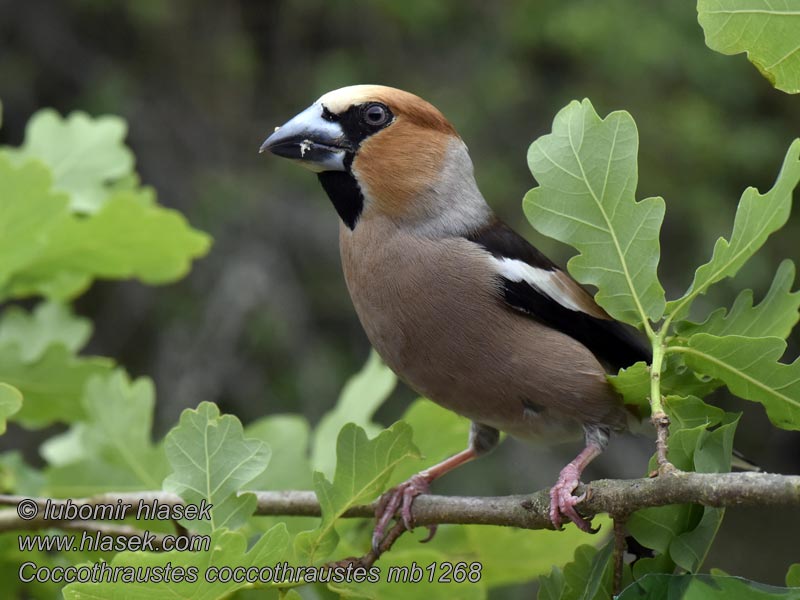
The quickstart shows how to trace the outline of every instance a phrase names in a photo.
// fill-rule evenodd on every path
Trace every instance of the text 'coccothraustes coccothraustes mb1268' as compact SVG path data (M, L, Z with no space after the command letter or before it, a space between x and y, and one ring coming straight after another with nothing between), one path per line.
M287 158L315 172L340 217L340 250L344 276L356 311L371 343L390 368L416 392L473 421L467 449L409 479L383 497L373 542L376 547L398 508L408 528L412 525L411 508L414 496L427 492L430 483L450 470L494 448L502 431L521 439L543 437L560 441L583 433L586 447L563 469L551 492L550 518L558 529L563 515L588 532L590 525L574 508L583 497L573 495L584 467L604 450L611 432L625 429L629 414L605 374L650 358L650 352L632 329L612 319L578 283L518 234L496 218L477 187L467 147L449 121L433 106L409 92L377 85L358 85L330 91L270 135L260 149Z

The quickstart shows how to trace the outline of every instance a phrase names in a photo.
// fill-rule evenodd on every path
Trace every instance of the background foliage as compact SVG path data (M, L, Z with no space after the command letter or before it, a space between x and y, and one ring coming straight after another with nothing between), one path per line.
M0 323L0 382L0 413L28 427L48 428L35 435L12 424L4 438L3 475L8 490L75 496L106 490L157 488L173 469L168 432L184 409L207 399L246 422L245 436L285 450L249 484L252 488L322 488L339 477L332 457L339 428L352 420L372 435L404 414L424 462L408 456L394 468L394 481L464 445L466 425L426 404L409 404L410 392L394 389L394 379L373 362L329 413L340 386L367 356L367 344L351 310L334 254L337 221L312 177L255 154L264 134L328 89L355 82L379 82L413 90L443 109L470 146L480 186L498 213L563 264L572 251L532 233L518 207L521 196L533 185L522 154L569 100L590 95L600 116L620 107L634 115L640 140L638 197L661 195L667 200L659 277L668 298L677 298L688 284L687 266L712 253L712 240L730 231L737 199L747 184L767 191L799 126L795 98L773 90L742 56L729 58L707 50L695 11L682 3L594 2L429 3L281 2L189 3L0 2L0 96L4 103L0 173L0 199L24 192L29 201L0 216L0 289L7 305ZM730 510L707 563L772 585L782 583L800 525L797 514ZM564 543L563 564L581 538L465 527L443 529L434 545L421 549L408 537L392 558L440 557L456 544L486 561L487 586L527 582L534 574L518 557ZM484 494L523 492L548 485L573 449L532 449L506 441L500 452L437 485L437 491ZM734 287L723 282L697 301L697 321L713 306L730 305L736 290L749 286L728 314L709 317L722 334L766 292L780 257L797 257L797 218L742 270ZM736 445L769 471L800 472L798 438L775 430L760 409L716 393L714 404L744 412ZM619 440L586 476L640 476L652 449L648 439ZM697 405L672 403L689 449L724 443L738 422L721 411L709 422L723 425L711 433L698 420ZM154 289L135 282L95 284L71 309L56 302L78 297L96 277L162 284L186 274L190 261L208 251L208 238L158 202L135 174L125 123L142 180L158 188L163 205L178 209L217 240L213 251L180 285ZM317 531L304 538L318 548L338 535L341 551L352 547L355 523L316 530L318 521L291 520L290 532ZM678 528L651 543L681 566L693 564ZM714 511L681 510L672 517L699 534L720 524ZM794 270L787 264L776 275L770 297L787 303ZM259 517L251 527L270 532L276 549L284 537L274 520ZM495 566L489 558L503 548L530 548ZM691 452L670 458L699 470L725 467L694 463ZM207 405L192 417L219 426L221 419ZM227 534L225 547L241 548L243 533ZM757 351L777 359L783 348L772 344ZM575 558L591 564L595 552L587 547ZM12 542L3 540L3 555L16 561ZM787 336L786 323L773 323L774 335ZM91 118L75 110L124 116ZM786 355L797 356L796 333ZM754 545L765 549L760 557L745 551ZM55 106L29 119L39 106ZM578 567L564 568L565 582ZM332 500L329 515L342 508Z

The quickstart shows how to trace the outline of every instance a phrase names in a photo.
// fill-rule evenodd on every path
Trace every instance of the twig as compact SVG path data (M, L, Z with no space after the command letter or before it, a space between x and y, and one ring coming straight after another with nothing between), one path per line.
M615 597L621 592L624 562L624 556L627 546L625 532L625 527L628 516L615 516L613 521L614 541L614 567L612 593Z
M630 513L642 508L675 504L695 503L712 506L737 506L800 505L800 476L754 473L701 474L677 471L654 478L627 480L598 480L590 484L592 495L579 505L581 514L587 517L600 513L621 514ZM414 518L417 525L457 523L510 526L532 529L553 529L549 516L549 490L541 490L532 494L500 497L459 497L424 495L417 497L414 504ZM258 503L256 514L269 515L320 516L319 505L313 492L289 491L285 492L257 492ZM351 508L343 516L349 518L369 518L373 516L373 508L370 504Z
M800 476L757 473L700 474L676 471L653 478L626 480L599 480L591 483L591 495L578 506L582 515L588 518L601 512L616 515L630 513L642 508L665 505L694 503L712 506L764 506L787 505L800 506ZM458 497L423 495L416 498L413 511L415 523L420 526L432 524L478 524L508 526L531 529L553 529L549 516L549 490L541 490L532 494L498 497ZM322 512L313 491L257 491L256 515L319 516ZM149 491L140 493L106 494L96 497L72 500L74 504L92 504L115 503L118 497L135 504L138 500L180 503L179 497L163 492ZM0 532L21 529L40 529L54 526L54 522L24 521L18 517L15 510L0 510ZM343 514L344 518L373 518L374 505L353 506ZM0 505L13 506L26 498L21 496L0 495ZM47 498L33 498L40 506L44 506Z
M651 420L656 430L657 437L656 440L656 456L658 467L658 471L653 475L660 474L666 474L676 469L668 460L668 441L670 421L669 417L663 412L652 414Z

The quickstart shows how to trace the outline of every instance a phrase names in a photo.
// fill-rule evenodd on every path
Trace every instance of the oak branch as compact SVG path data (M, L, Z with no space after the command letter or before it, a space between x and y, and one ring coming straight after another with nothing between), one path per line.
M589 490L588 498L577 507L586 518L602 512L616 517L624 517L639 509L664 505L693 503L714 506L800 506L800 476L759 473L739 473L707 474L683 472L671 472L654 478L627 480L598 480L585 487ZM549 490L542 490L531 494L497 497L459 497L424 495L415 500L413 511L416 525L449 524L476 524L508 526L530 529L553 529L549 517ZM291 516L319 516L322 510L312 491L253 491L257 498L256 515ZM107 528L109 533L127 536L136 535L136 531L126 527L124 531L110 523L99 521L46 521L38 517L24 521L13 508L0 510L0 531L29 530L57 527L68 529L88 529ZM103 504L121 501L130 503L159 501L164 504L181 504L182 500L174 494L155 492L111 493L70 501L74 504ZM346 518L371 518L374 512L374 505L353 506L342 516ZM0 495L0 505L15 506L27 498L20 496ZM48 498L32 498L43 508ZM49 499L51 504L63 501Z

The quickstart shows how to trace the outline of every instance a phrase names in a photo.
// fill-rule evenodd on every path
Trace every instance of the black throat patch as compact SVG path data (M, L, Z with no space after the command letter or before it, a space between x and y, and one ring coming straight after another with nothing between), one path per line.
M326 171L318 173L318 178L338 214L347 227L353 230L363 210L364 198L359 185L352 173L348 171Z
M348 151L344 161L346 171L327 171L318 173L318 178L340 217L347 227L353 230L364 209L364 197L360 187L351 170L355 154L361 143L368 137L389 126L394 120L394 115L387 105L375 102L368 102L351 106L343 114L334 114L324 106L322 116L324 120L340 123L347 142ZM365 118L365 111L371 106L379 105L385 112L386 121L371 125Z

